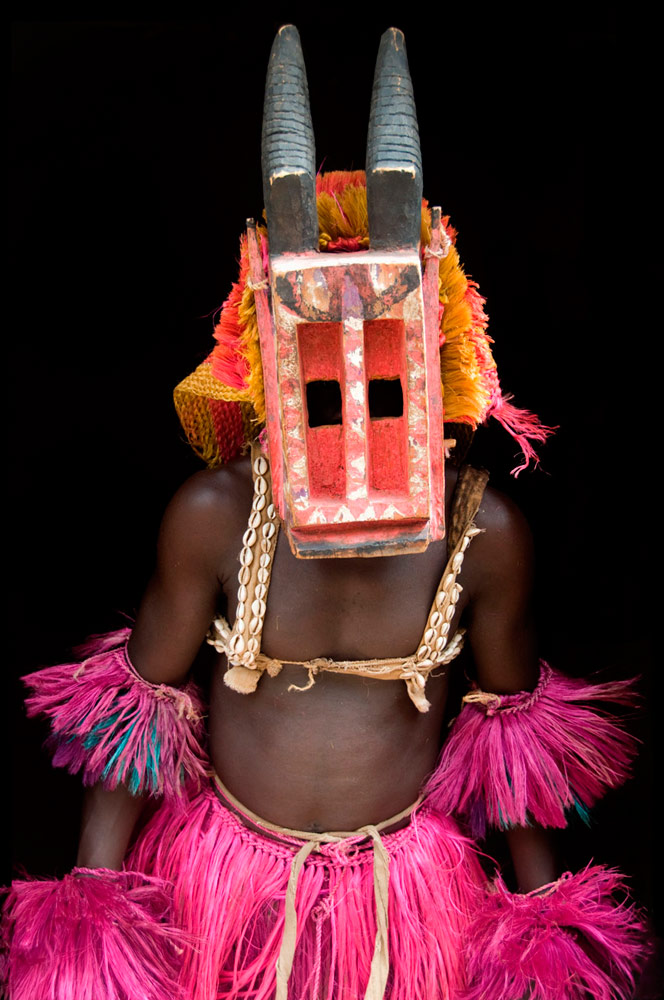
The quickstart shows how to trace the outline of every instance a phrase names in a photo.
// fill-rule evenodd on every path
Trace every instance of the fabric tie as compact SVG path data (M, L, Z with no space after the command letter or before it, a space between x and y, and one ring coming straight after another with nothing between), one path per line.
M371 838L373 845L373 872L376 919L376 936L369 978L363 1000L383 1000L389 972L389 926L388 913L390 857L380 836L381 831L410 816L421 803L421 798L396 815L375 825L370 824L353 831L317 833L282 827L264 820L238 801L215 774L214 781L219 794L242 816L265 830L300 840L306 841L295 854L291 866L285 900L284 929L276 967L275 1000L288 1000L288 984L294 961L297 939L297 914L295 906L299 876L309 855L323 844L336 843L352 838Z

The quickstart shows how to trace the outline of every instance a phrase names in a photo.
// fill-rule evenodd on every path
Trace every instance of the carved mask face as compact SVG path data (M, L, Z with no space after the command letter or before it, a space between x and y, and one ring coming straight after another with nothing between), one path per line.
M273 47L267 81L263 136L263 171L270 244L268 275L264 270L253 224L248 229L249 257L260 331L273 492L294 553L301 557L402 554L421 550L444 535L443 432L439 348L437 248L440 244L440 211L434 209L432 241L424 272L420 261L421 168L412 90L402 36L392 28L382 38L377 65L368 142L367 183L371 249L352 253L318 253L313 141L303 60L296 30L282 27ZM411 123L394 133L394 108L402 104L400 118Z

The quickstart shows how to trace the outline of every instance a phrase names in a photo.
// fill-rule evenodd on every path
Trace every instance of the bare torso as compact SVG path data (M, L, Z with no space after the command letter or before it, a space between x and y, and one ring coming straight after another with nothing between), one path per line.
M213 681L209 720L212 762L223 781L250 809L274 823L309 830L352 829L397 814L414 800L425 776L433 769L438 753L447 688L446 667L426 685L432 708L426 715L414 710L403 683L321 673L307 692L289 690L290 685L304 686L308 676L301 666L286 666L275 679L264 675L254 695L238 695L223 684L224 661L217 664ZM263 650L275 659L302 660L323 656L335 659L364 659L410 655L418 648L432 601L446 562L446 542L432 544L424 554L388 558L296 560L282 531L276 553L262 643ZM237 560L224 571L231 573L227 593L230 621L235 617ZM456 475L451 472L448 505ZM242 534L236 540L239 554Z
M225 660L218 656L212 680L209 725L212 763L229 790L255 813L279 825L308 830L353 829L394 815L412 803L439 754L450 670L461 669L462 657L430 678L426 689L431 708L425 715L414 708L401 681L384 681L322 672L307 692L288 691L290 685L304 686L308 675L302 667L287 665L277 677L264 676L254 694L240 695L224 685ZM276 659L303 660L321 656L349 659L408 656L416 650L447 559L447 542L434 543L419 555L376 558L297 560L281 532L275 557L262 642L263 651ZM223 469L193 477L172 502L163 524L158 568L144 600L130 646L132 658L147 679L180 682L215 613L221 608L231 622L235 618L238 560L252 499L250 461L244 458ZM536 672L534 639L528 613L530 538L519 514L509 502L488 490L476 523L487 530L470 545L460 578L463 589L451 630L464 620L482 683L516 689L535 684ZM448 514L457 474L450 468L445 476Z

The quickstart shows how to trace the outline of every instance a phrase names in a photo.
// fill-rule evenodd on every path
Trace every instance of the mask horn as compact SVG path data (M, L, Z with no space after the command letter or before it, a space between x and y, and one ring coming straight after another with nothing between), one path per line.
M420 143L414 98L403 33L395 28L389 28L381 38L374 77L368 134L366 168L370 242L371 249L402 249L419 247L421 222L422 172Z
M269 231L270 254L318 250L319 234L316 201L315 145L305 67L299 34L295 26L287 25L280 28L273 43L267 71L262 132L262 168L264 197Z

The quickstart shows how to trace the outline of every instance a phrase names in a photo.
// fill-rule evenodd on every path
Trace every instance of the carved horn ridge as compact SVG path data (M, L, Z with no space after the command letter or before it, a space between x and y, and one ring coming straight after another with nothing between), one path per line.
M371 249L395 249L418 248L420 239L422 186L422 163L415 104L403 33L395 28L389 28L381 38L374 77L367 143L367 193Z
M299 34L293 25L281 27L273 43L267 71L262 132L262 165L264 200L268 223L271 254L318 250L319 235L316 202L315 146L305 66Z

